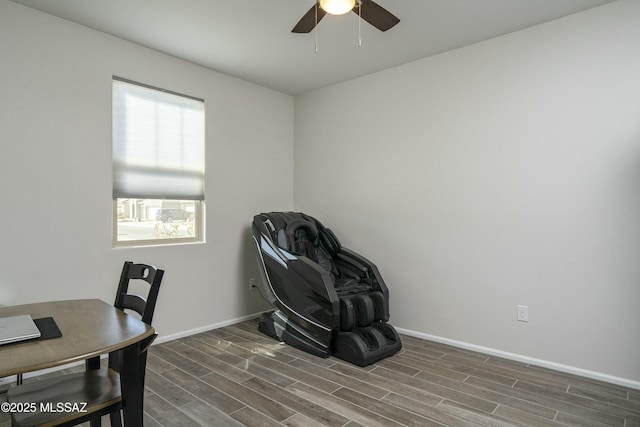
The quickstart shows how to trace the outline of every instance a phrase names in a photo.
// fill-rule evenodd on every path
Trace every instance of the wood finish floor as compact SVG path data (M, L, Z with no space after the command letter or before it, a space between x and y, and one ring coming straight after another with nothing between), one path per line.
M403 349L399 354L362 369L334 358L324 359L315 357L266 337L257 330L255 320L242 323L151 347L148 361L146 409L149 426L305 426L456 426L604 426L628 427L640 426L640 391L555 372L402 335Z
M150 427L209 426L342 426L346 427L403 426L605 426L628 427L640 426L640 391L522 364L403 335L403 351L364 369L333 358L325 359L315 357L273 340L257 331L255 320L238 324L153 346L150 350L147 368L145 405L145 425ZM7 424L0 419L0 427Z

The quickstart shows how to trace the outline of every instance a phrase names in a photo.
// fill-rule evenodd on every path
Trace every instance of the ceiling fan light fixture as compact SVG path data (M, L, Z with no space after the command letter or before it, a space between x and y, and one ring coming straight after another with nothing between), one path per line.
M328 13L334 15L342 15L350 11L354 8L355 4L355 0L320 0L320 6Z

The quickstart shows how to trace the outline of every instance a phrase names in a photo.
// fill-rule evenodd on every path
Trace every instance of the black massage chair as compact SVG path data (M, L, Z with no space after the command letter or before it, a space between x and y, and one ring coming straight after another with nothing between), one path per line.
M273 212L259 214L254 217L252 229L261 277L258 287L261 294L276 310L262 315L257 328L265 334L312 354L326 358L332 355L360 366L366 366L398 352L402 345L396 330L387 322L389 318L389 295L388 290L376 266L365 258L341 245L334 233L311 216L294 212Z

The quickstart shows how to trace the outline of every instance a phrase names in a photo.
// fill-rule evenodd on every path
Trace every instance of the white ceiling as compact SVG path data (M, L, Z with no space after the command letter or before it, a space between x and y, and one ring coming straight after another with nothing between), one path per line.
M339 16L328 15L319 23L317 35L318 53L314 52L316 33L294 34L290 31L297 22L314 4L314 0L11 0L16 2L122 38L273 89L294 95L481 41L614 1L610 0L375 0L379 4L400 18L401 22L393 28L383 33L363 21L361 26L363 45L358 47L358 18L355 13Z

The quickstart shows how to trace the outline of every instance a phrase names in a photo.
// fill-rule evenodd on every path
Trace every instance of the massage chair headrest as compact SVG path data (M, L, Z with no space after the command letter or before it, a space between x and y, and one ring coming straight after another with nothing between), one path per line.
M306 220L302 219L295 219L287 224L285 230L286 238L290 249L291 248L295 247L296 237L296 232L300 230L304 230L306 234L308 240L315 246L319 245L318 236L318 231L316 225Z

